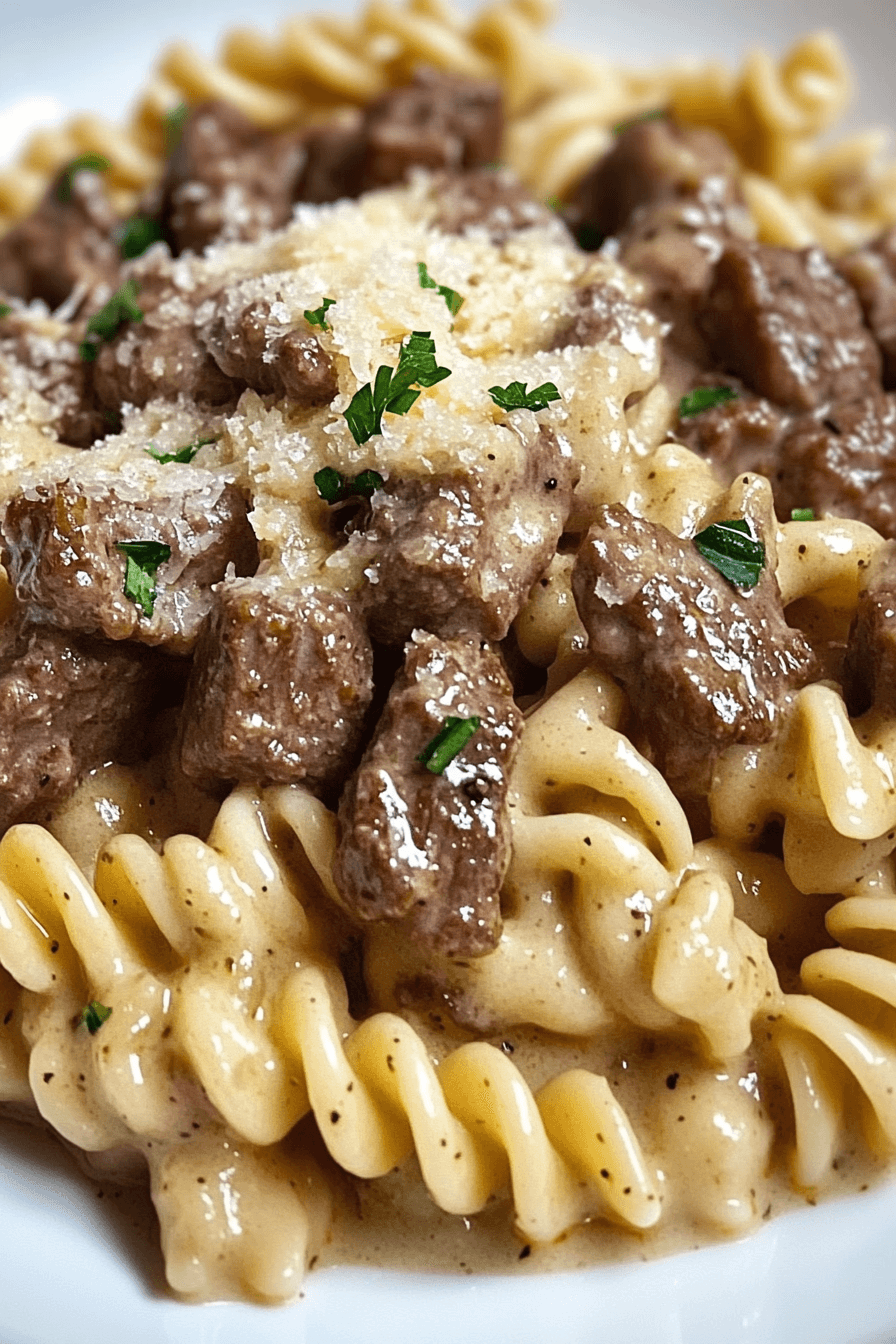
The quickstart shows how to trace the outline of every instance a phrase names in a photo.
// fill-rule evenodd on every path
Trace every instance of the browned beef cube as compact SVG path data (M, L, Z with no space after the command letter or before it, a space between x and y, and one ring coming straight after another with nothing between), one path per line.
M615 235L629 224L636 210L667 202L699 202L711 196L721 207L735 207L739 200L736 184L738 164L724 140L712 130L679 126L667 116L659 119L636 121L619 133L611 150L601 157L579 185L570 204L570 221L577 230L585 226L602 236Z
M343 122L322 124L308 129L305 140L305 163L295 189L295 200L314 204L327 203L359 195L363 188L364 161L366 146L362 115L359 113Z
M148 494L141 488L90 477L88 469L81 478L27 488L9 502L2 525L3 543L2 557L19 600L32 618L66 629L167 646L171 652L184 653L192 648L212 601L211 585L222 579L230 562L240 574L252 573L257 564L257 550L244 501L237 490L209 472L167 466L171 481L165 494L158 485ZM170 547L170 558L160 564L154 580L155 594L151 616L125 592L128 559L119 544L147 541Z
M406 650L405 667L393 686L374 738L341 801L339 811L340 841L334 864L334 877L341 901L352 914L362 921L396 920L428 949L451 955L481 955L495 948L501 929L499 893L509 854L509 821L506 809L508 779L523 723L498 657L472 640L444 641L418 631ZM443 730L447 716L462 720L478 715L481 725L441 773L432 773L418 758Z
M866 396L880 386L880 354L864 323L855 293L836 272L820 248L799 251L739 241L728 245L718 262L700 312L700 324L716 365L737 375L761 395L781 405L806 411L832 400L847 401Z
M181 289L181 272L174 271L169 258L153 258L140 264L134 275L138 285L137 304L143 316L139 321L126 321L112 340L100 344L91 368L94 393L99 405L112 413L126 403L140 407L153 399L176 400L181 397L205 406L219 407L235 403L246 384L227 377L197 336L193 320L199 303L209 296L194 289Z
M41 298L52 308L59 307L79 284L89 290L103 284L111 291L117 287L120 257L116 236L117 219L108 201L101 176L94 171L65 169L54 179L35 211L0 238L0 290L28 301Z
M830 405L820 416L810 415L798 416L780 443L778 469L773 479L777 509L785 519L793 508L810 507L817 513L842 516L866 522L887 537L896 537L896 395L876 392L861 400Z
M162 676L159 661L145 651L73 636L48 626L24 626L7 621L0 637L0 830L70 795L82 773L110 759L133 759L142 742L154 708L155 690Z
M857 292L866 320L880 348L883 359L883 378L885 388L896 390L896 225L866 247L839 259L838 268Z
M81 357L73 330L54 321L48 322L28 311L12 311L0 321L0 365L26 371L27 382L49 402L55 413L51 426L61 442L77 447L89 447L94 441L110 431L110 425L96 404L92 394L89 366Z
M780 410L769 402L746 391L731 377L711 373L700 376L695 382L695 388L727 386L738 391L736 398L690 416L679 417L674 436L695 452L707 458L718 467L723 478L728 480L744 472L754 472L773 478L779 463L778 447L788 422Z
M756 586L743 591L734 587L696 549L661 526L635 518L621 505L603 506L579 553L572 576L575 600L597 662L622 683L659 762L678 792L689 797L706 792L715 755L728 746L768 740L788 694L806 682L814 669L814 656L800 634L786 626L775 576L765 571Z
M443 175L433 186L440 206L434 222L436 227L450 234L462 234L473 228L485 229L494 243L499 244L523 229L548 224L554 217L551 211L529 191L509 169L481 168Z
M619 345L633 329L640 337L640 329L643 324L643 315L618 288L608 284L589 284L574 292L571 315L563 320L547 349L556 350L572 346L588 347L610 339Z
M503 639L530 589L554 553L570 510L575 479L574 462L551 431L543 428L535 434L520 471L497 480L477 470L420 478L402 478L388 481L384 489L373 494L367 531L354 534L350 542L362 554L368 585L361 594L373 637L385 643L403 643L416 627L450 637L476 632L489 639Z
M860 715L873 705L891 711L896 705L896 545L891 541L873 557L865 574L849 638L844 671L844 685L851 712Z
M244 305L237 298L231 299L225 291L218 303L216 315L202 332L201 339L219 367L227 377L244 383L259 393L289 398L296 406L307 407L329 403L336 394L337 386L330 359L313 333L306 327L302 330L291 329L272 317L271 302L260 299Z
M253 579L221 584L197 650L184 708L183 772L196 779L297 782L317 792L331 790L342 782L355 763L367 710L372 697L372 649L362 623L342 596L312 585L284 591L269 580Z
M169 160L161 190L163 227L175 253L190 250L198 254L215 241L250 241L287 223L291 217L294 188L306 157L301 138L295 134L276 135L258 128L241 112L223 101L210 101L195 107L187 117L178 143Z

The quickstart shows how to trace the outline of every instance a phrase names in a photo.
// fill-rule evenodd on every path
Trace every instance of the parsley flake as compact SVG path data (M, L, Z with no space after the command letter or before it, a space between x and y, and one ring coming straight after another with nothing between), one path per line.
M365 470L353 478L346 477L332 467L325 467L314 474L314 481L320 498L329 504L337 504L353 497L361 496L369 499L375 490L384 488L384 480L380 473L372 469Z
M187 464L191 463L193 459L202 447L219 441L220 433L198 439L170 453L159 452L153 443L143 451L160 464L176 463Z
M732 519L713 524L700 532L694 538L694 543L700 554L734 585L741 588L754 587L759 581L765 561L765 549L763 543L755 537L749 524L745 519Z
M154 581L159 566L171 557L171 548L166 544L148 540L116 543L116 548L125 555L127 561L124 588L124 595L139 606L146 617L152 618L156 593Z
M488 389L493 402L502 409L508 411L515 409L528 409L532 411L542 411L552 402L562 398L554 383L547 382L527 392L525 383L514 381L504 388L495 386Z
M112 1008L104 1005L93 999L82 1009L80 1020L87 1028L91 1035L95 1035L112 1014Z
M122 259L129 260L143 255L151 245L164 239L162 225L156 220L148 216L134 215L121 226L118 235L118 242Z
M444 300L452 316L456 316L464 302L464 298L455 291L447 286L439 284L430 276L425 262L418 262L417 265L420 288L436 290Z
M13 310L11 306L4 303L0 303L0 319L4 318L11 314Z
M88 151L71 161L64 169L59 178L56 189L56 196L58 201L65 203L71 199L74 179L78 172L85 171L99 173L107 171L110 167L110 162L106 157L96 152Z
M180 102L169 110L164 116L164 127L165 149L166 155L170 157L179 146L183 133L184 127L190 111L187 102Z
M668 114L664 109L652 109L616 124L612 128L612 134L617 137L631 127L643 122L665 119Z
M454 716L447 717L441 730L428 744L417 758L431 773L440 775L462 750L482 724L479 716L475 715L468 718L461 718Z
M805 507L803 508L795 508L791 510L791 521L807 522L815 520L815 514L812 508Z
M136 302L138 290L137 281L130 279L112 295L103 308L88 320L85 339L80 345L79 350L82 360L91 361L95 359L102 343L113 339L124 324L129 321L142 322L144 314Z
M336 301L332 298L324 297L321 306L314 310L304 310L304 316L309 325L318 327L322 330L328 330L329 326L325 315L327 311Z
M407 414L418 398L421 389L431 387L451 375L449 369L437 366L434 341L430 337L430 333L414 331L401 348L398 365L394 371L385 364L378 369L373 385L367 383L356 392L343 415L356 442L360 445L382 430L382 417L385 412L401 415Z
M678 415L680 419L687 418L724 404L738 397L736 390L726 386L698 388L680 399Z

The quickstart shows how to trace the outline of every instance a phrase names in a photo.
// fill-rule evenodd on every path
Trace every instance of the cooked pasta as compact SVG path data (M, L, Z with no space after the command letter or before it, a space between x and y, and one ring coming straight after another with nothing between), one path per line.
M896 1153L896 737L891 674L896 666L896 341L896 178L874 133L830 141L852 81L836 39L813 34L779 59L753 52L738 72L693 60L637 71L556 47L543 0L500 0L467 19L441 0L375 0L356 16L289 19L276 37L239 29L208 59L179 42L162 54L124 127L85 114L39 135L0 181L0 545L0 1051L0 1105L39 1118L89 1158L95 1172L148 1178L171 1288L188 1297L293 1298L309 1262L351 1255L362 1223L382 1238L425 1189L433 1217L507 1214L490 1263L511 1267L578 1228L578 1244L637 1237L644 1246L747 1231L782 1197L783 1167L802 1196L862 1183Z

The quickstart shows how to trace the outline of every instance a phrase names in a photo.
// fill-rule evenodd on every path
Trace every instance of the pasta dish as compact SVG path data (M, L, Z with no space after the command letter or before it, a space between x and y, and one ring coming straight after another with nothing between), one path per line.
M834 38L810 35L780 60L757 52L736 72L691 62L638 72L556 48L542 0L503 0L465 20L436 0L374 1L354 19L295 19L275 38L235 31L213 61L177 44L162 56L125 127L86 114L36 138L0 179L0 1102L11 1118L40 1118L96 1176L150 1183L170 1287L188 1298L294 1298L309 1264L376 1257L400 1225L420 1227L419 1264L455 1267L457 1220L474 1221L482 1266L529 1269L668 1248L748 1231L787 1201L867 1187L896 1151L896 723L892 689L896 624L896 172L872 134L824 140L849 98L849 70Z

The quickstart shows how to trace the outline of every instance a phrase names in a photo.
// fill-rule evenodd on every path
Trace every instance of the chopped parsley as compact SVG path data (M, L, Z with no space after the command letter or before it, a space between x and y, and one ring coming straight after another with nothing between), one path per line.
M447 286L439 284L430 276L425 262L417 262L420 288L436 290L444 300L452 316L456 316L464 302L464 298L455 291Z
M56 196L58 201L65 203L71 199L74 179L77 174L82 171L88 171L99 173L107 171L110 167L110 162L106 157L96 152L88 151L71 161L64 169L59 178L56 189Z
M94 999L84 1007L80 1015L80 1020L87 1028L91 1035L96 1034L112 1014L112 1008L104 1005Z
M116 548L125 555L127 561L124 588L124 595L141 608L145 616L149 618L153 615L156 592L154 581L159 566L171 557L171 549L167 544L147 540L116 543Z
M220 439L220 435L216 434L198 439L170 453L159 452L153 443L144 451L156 461L162 464L176 463L189 464L202 447L216 442Z
M189 105L185 102L181 102L169 110L165 115L164 122L165 152L170 157L179 146L186 121L189 115Z
M743 588L754 587L759 581L765 561L765 549L763 543L755 537L749 524L745 519L732 519L713 524L700 532L694 538L694 543L700 554L734 585Z
M380 473L372 469L365 470L353 478L347 478L333 468L325 467L314 474L314 481L320 498L329 504L337 504L353 497L362 496L369 499L375 490L383 488L384 480Z
M791 521L807 522L815 520L814 509L806 507L804 508L796 508L791 510Z
M737 398L738 394L735 390L727 386L697 388L680 399L678 415L680 419L688 418L709 409L717 407Z
M468 718L447 717L441 730L427 745L417 758L431 773L440 775L462 750L481 725L481 718L475 715Z
M113 339L124 324L129 321L142 322L144 314L136 302L138 290L137 281L130 279L112 295L103 308L88 320L85 339L80 345L79 349L82 360L91 361L95 359L102 343Z
M612 132L614 136L618 136L631 127L642 122L665 119L668 114L664 109L651 109L639 115L615 124L612 128Z
M553 382L545 383L527 392L525 383L514 381L504 388L497 386L489 388L489 393L493 402L504 410L527 409L534 411L544 410L550 403L562 398Z
M0 319L4 318L11 314L13 310L11 306L4 303L0 303Z
M431 387L451 375L449 369L437 366L435 354L435 344L429 333L414 331L401 348L398 365L395 371L384 365L378 369L373 386L366 384L357 391L343 414L356 443L360 445L382 430L382 417L385 412L400 415L406 414L418 399L421 389Z
M118 243L122 258L128 260L143 255L151 245L164 239L162 225L156 220L147 216L135 215L123 224L118 235Z
M304 310L304 316L309 325L316 326L325 331L330 328L325 315L327 311L336 301L332 298L324 297L321 306L314 310Z

